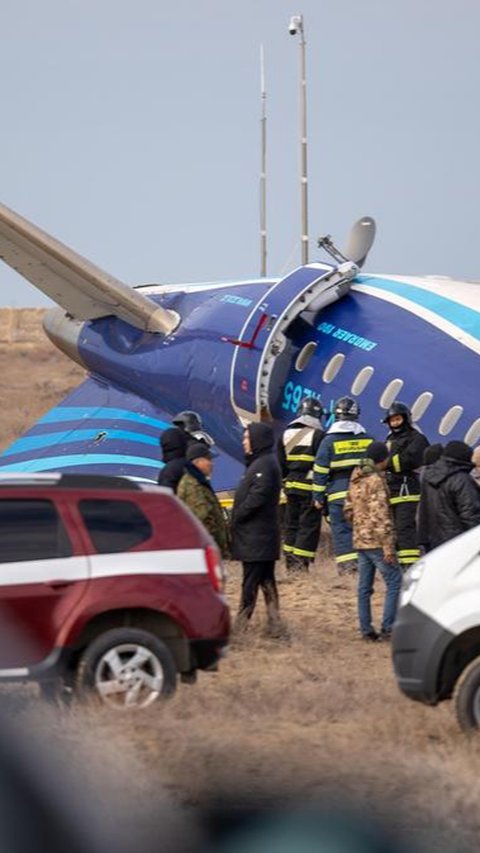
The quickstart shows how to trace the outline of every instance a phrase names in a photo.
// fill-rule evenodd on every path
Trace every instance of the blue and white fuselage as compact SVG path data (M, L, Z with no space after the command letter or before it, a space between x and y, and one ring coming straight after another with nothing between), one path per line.
M45 416L0 457L0 471L70 470L125 475L156 480L160 461L159 434L181 408L198 411L221 451L215 481L218 489L232 488L238 479L242 459L241 434L245 422L270 416L278 431L293 418L299 400L308 393L320 397L326 407L345 393L359 400L363 425L380 440L386 433L380 419L393 399L401 399L412 407L415 421L431 442L464 439L473 446L480 440L480 405L477 392L480 362L480 284L445 279L366 275L325 264L310 264L281 279L184 286L148 285L137 290L181 318L177 328L168 335L151 334L112 315L79 323L57 312L45 323L52 340L88 369L89 377L72 395Z

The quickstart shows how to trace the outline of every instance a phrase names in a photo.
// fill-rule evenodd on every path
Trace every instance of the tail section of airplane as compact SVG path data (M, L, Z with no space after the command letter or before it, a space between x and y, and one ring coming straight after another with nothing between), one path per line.
M89 377L59 405L52 409L4 452L0 459L0 473L30 473L42 471L56 471L124 476L147 481L156 482L162 465L159 438L163 430L171 427L171 416L142 398ZM216 461L214 483L216 491L227 491L234 488L241 474L241 464L219 449L219 457Z

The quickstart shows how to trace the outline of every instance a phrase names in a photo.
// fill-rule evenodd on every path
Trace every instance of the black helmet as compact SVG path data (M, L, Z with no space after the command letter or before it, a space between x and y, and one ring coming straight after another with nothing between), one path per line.
M398 401L393 401L388 410L382 422L388 424L390 417L397 415L402 416L407 424L411 424L411 411L409 407L402 402Z
M324 412L322 404L320 400L312 396L304 396L298 405L297 411L297 415L304 415L312 417L318 420L320 420Z
M360 408L358 403L352 398L346 396L338 399L335 404L334 415L336 420L357 420L360 414Z
M182 427L186 432L191 433L195 431L199 431L203 429L201 418L195 411L183 411L178 414L172 419L172 423L177 426Z
M189 433L192 438L195 439L195 443L204 443L210 447L214 446L215 442L211 435L201 428L200 430L195 430Z

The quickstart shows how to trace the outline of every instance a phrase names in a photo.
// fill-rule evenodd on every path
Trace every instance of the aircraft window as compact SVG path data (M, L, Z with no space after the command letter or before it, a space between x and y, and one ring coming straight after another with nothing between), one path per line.
M325 368L323 374L322 378L323 382L327 383L331 383L335 379L339 372L345 360L345 355L341 353L337 353L328 363Z
M299 353L296 360L295 365L295 369L300 372L304 370L308 365L317 347L316 342L308 342L302 349Z
M412 420L416 422L422 418L431 402L433 398L433 393L427 391L420 394L417 398L413 404L411 409L412 415Z
M361 369L354 380L351 387L351 393L355 395L360 395L365 389L367 385L374 373L374 369L372 366L368 366Z
M472 424L465 435L464 440L467 444L474 445L480 437L480 418L477 418Z
M459 405L455 405L448 410L441 420L438 431L440 435L445 436L451 432L456 425L463 412L463 407Z
M404 384L404 381L398 378L393 380L388 384L384 390L380 399L379 403L382 408L388 409L395 399L396 399Z

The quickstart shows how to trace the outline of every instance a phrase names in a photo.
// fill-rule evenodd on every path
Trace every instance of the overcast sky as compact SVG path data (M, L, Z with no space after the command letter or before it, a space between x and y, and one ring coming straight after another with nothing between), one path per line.
M307 54L309 208L311 259L316 257L316 236L329 231L342 243L353 221L365 213L376 217L379 234L367 268L373 272L435 273L480 278L477 238L480 201L479 156L480 4L475 0L292 0L134 0L3 0L0 29L0 200L127 283L235 279L259 274L260 44L265 46L268 122L268 273L276 276L300 261L299 123L298 118L298 39L287 32L290 15L304 13ZM0 304L40 305L48 300L0 263Z

